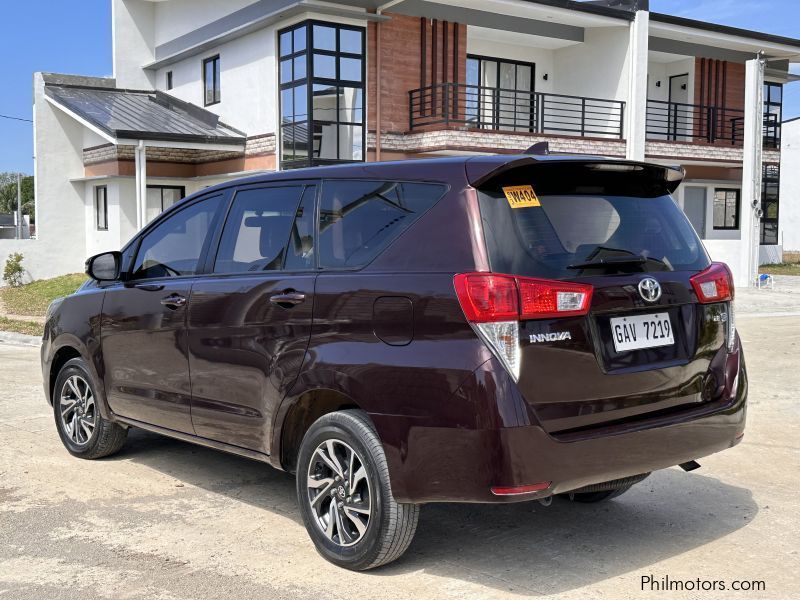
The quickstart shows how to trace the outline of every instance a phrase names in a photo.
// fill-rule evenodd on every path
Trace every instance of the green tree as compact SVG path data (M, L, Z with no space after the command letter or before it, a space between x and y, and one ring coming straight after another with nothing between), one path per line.
M0 172L0 213L14 213L17 208L17 173L9 172ZM34 177L22 174L21 181L22 213L30 216L31 222L35 222L34 183Z

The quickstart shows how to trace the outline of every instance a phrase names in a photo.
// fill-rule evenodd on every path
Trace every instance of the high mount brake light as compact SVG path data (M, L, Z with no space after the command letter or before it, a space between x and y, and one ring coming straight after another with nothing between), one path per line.
M726 264L719 262L714 262L705 270L691 277L690 280L698 298L699 302L704 304L711 303L729 301L733 300L734 296L734 287L733 278L730 269Z
M454 282L460 304L468 320L474 323L501 322L586 315L589 310L593 289L591 285L549 280L519 277L489 273L469 273L455 275Z

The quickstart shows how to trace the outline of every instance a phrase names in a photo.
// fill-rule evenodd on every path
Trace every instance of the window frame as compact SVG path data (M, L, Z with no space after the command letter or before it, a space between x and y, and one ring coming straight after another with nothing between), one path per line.
M536 107L535 101L536 93L536 63L526 61L479 54L467 53L465 67L465 82L469 67L469 60L477 61L477 72L478 82L475 86L479 93L475 104L476 114L476 119L468 121L472 123L480 124L484 101L484 95L479 91L485 87L490 87L482 85L483 61L490 61L496 63L495 85L493 89L500 90L506 90L506 88L500 88L501 64L507 64L514 65L515 84L514 91L514 98L515 102L519 93L529 93L531 104L527 128L523 125L517 125L517 112L514 110L514 124L510 130L500 130L523 133L535 131ZM518 71L519 66L531 68L531 90L524 92L517 89ZM496 105L492 105L491 127L484 125L482 129L492 130L506 124L500 124L500 112L508 112L508 109L502 109ZM467 83L467 87L474 85Z
M203 59L201 64L203 86L202 90L204 106L212 106L221 103L221 65L220 54L218 54ZM206 92L208 88L207 71L207 64L213 63L212 72L212 90L213 100L208 102Z
M131 250L130 257L124 267L123 279L126 283L139 284L143 282L158 281L175 281L204 276L207 272L209 250L218 244L221 230L220 223L221 217L225 212L230 200L231 189L223 189L204 194L195 198L191 198L186 202L177 203L160 214L138 233L136 238L122 250L125 255ZM167 219L196 204L216 197L220 197L220 202L209 226L209 234L204 242L197 264L195 274L169 277L134 278L133 270L141 249L142 241L156 228Z
M315 19L308 19L277 31L278 122L279 126L278 155L280 170L323 165L365 162L367 153L367 31L365 27ZM313 102L315 85L324 85L337 89L336 120L322 121L314 119ZM336 128L337 158L325 158L315 157L314 130L317 122L330 125L334 124ZM303 122L295 120L293 109L291 122L283 123L283 92L306 85L306 118ZM307 154L305 158L284 160L284 131L299 125L305 125L306 133ZM361 94L361 122L340 120L339 88L357 88ZM340 152L339 135L341 126L361 127L361 159L338 158ZM281 82L281 63L286 60L292 61L301 56L305 56L306 68L304 77L286 82ZM314 26L330 27L335 30L335 50L314 49ZM305 28L305 48L295 52L293 44L290 52L282 55L281 40L283 34ZM333 57L335 61L335 78L317 77L314 72L314 54ZM341 30L354 31L361 35L361 53L342 52L340 36ZM360 81L342 79L340 65L343 58L361 60ZM293 140L292 145L293 153L296 146Z
M108 222L108 202L107 185L94 186L94 203L95 213L96 231L109 231ZM99 193L102 189L103 193L103 224L101 224L99 205Z
M186 186L174 185L165 185L155 184L151 185L149 184L145 187L148 189L159 189L161 192L161 210L159 213L160 216L164 211L171 207L164 208L164 198L163 191L167 189L172 190L180 190L181 196L175 204L186 198Z
M768 111L770 107L778 107L777 118L775 124L771 126L763 125L762 141L765 148L781 150L781 127L783 112L784 84L770 81L764 81L763 86L764 120L768 114L775 114ZM780 100L775 102L772 98L773 94L772 91L775 87L780 89ZM768 135L771 131L772 135Z
M780 211L780 194L781 169L779 164L764 164L762 170L762 184L761 201L760 205L763 212L759 225L759 245L779 245L780 241L779 233ZM767 243L765 240L765 223L775 224L775 241ZM775 199L767 199L767 188L769 184L775 185L778 191ZM776 210L775 217L768 217L767 205L774 202ZM771 167L776 168L776 177L768 176L768 172Z
M256 276L265 277L275 276L276 274L315 273L319 271L318 262L318 233L317 224L322 180L302 178L270 181L237 186L226 189L227 198L223 201L214 238L205 258L202 271L203 277L219 278L240 277L252 277ZM316 186L313 209L315 226L313 230L314 240L314 254L313 267L306 269L295 269L291 271L285 271L286 254L285 252L282 268L270 271L227 273L215 273L213 269L220 249L224 227L231 214L236 193L243 190L272 187L291 187L294 186L302 187L298 208L306 187Z
M714 195L712 198L712 229L716 231L734 231L740 229L741 195L741 188L719 187L714 187ZM719 192L725 192L727 197L728 192L736 192L736 204L735 221L734 226L718 226L715 221L715 210L716 194ZM728 214L727 207L727 198L726 196L725 205L725 211L723 219L723 224L727 219Z

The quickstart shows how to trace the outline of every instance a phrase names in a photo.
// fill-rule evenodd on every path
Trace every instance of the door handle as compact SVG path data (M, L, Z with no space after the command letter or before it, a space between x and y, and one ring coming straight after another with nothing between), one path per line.
M176 309L184 306L187 301L185 297L179 294L175 293L161 299L161 304L167 307L172 309Z
M278 305L287 308L300 304L305 301L305 294L303 293L292 290L287 290L285 291L270 297L270 302Z

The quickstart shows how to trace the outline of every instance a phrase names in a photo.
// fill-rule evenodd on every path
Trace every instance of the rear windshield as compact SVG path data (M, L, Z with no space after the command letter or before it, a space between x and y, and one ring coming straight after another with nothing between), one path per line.
M595 193L578 194L572 193L546 195L519 203L514 209L502 189L478 191L486 243L492 270L516 275L557 279L575 278L603 273L681 270L700 271L709 265L709 259L695 232L681 210L668 194L649 197L614 195Z

